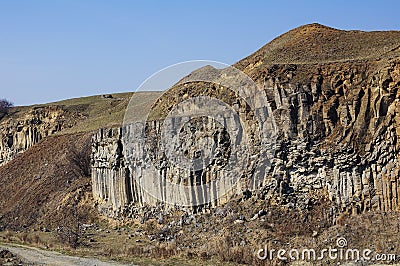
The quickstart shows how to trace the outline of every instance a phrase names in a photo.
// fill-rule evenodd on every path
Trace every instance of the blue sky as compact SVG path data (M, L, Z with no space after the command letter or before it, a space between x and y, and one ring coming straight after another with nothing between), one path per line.
M304 24L315 22L342 29L377 30L400 30L399 1L221 1L120 1L40 0L34 1L0 0L0 98L6 98L18 105L50 102L62 99L114 92L135 91L144 80L159 70L173 64L189 60L213 60L224 63L231 64L250 54L277 36L291 29Z

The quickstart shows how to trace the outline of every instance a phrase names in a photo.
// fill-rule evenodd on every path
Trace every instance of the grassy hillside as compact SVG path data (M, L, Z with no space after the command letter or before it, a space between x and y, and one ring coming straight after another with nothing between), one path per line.
M8 123L10 119L15 120L23 117L28 113L36 109L49 106L58 107L66 112L65 119L67 125L73 126L57 133L57 135L85 132L91 132L100 128L113 127L120 126L123 122L127 106L130 104L130 109L135 111L130 113L130 118L141 117L145 116L153 103L161 94L161 92L140 92L136 93L132 101L131 100L133 93L124 93L101 95L70 99L52 103L27 106L20 106L12 108L9 113L4 119L0 120L0 123Z
M146 106L151 105L157 98L160 94L160 92L139 92L134 96L134 101L130 103L133 93L124 93L101 96L95 96L72 99L53 103L50 104L59 106L71 113L78 113L84 116L84 118L78 119L75 126L70 129L65 130L61 133L68 133L87 132L99 129L99 128L120 126L123 122L126 109L129 103L131 107L139 112L146 112Z

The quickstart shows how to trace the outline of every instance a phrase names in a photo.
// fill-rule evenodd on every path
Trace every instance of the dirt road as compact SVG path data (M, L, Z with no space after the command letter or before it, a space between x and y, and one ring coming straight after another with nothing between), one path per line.
M36 265L69 266L77 265L82 266L111 266L134 265L132 264L120 264L112 262L104 262L94 258L84 258L71 256L52 251L42 250L37 248L19 245L0 244L0 248L6 249L19 257L30 265Z

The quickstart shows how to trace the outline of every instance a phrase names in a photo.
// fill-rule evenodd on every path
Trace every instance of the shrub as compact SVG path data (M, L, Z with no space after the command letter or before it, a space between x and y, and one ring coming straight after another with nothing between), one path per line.
M61 218L59 222L59 225L56 230L56 235L60 241L60 242L69 246L74 249L81 245L86 244L82 241L87 237L82 227L82 222L84 214L80 212L76 206L72 206L69 208L62 210L60 214Z
M5 99L0 99L0 119L3 118L7 113L8 115L9 109L14 105L11 102Z
M68 154L68 158L73 167L73 168L75 172L78 176L82 176L89 177L90 175L90 168L91 158L90 160L91 152L91 145L90 138L82 143L82 145L78 145L72 148Z

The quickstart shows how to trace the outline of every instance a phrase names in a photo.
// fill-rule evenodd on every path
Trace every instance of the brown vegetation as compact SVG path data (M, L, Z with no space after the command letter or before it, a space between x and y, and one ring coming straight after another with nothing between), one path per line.
M95 217L90 196L91 189L90 178L87 174L87 158L90 158L90 151L86 148L91 138L90 134L79 134L48 137L7 164L0 167L1 178L0 187L0 202L2 207L0 211L2 227L17 230L29 228L56 228L61 214L60 210L66 211L80 203L79 208L85 209L86 213L82 222L90 221ZM69 159L75 154L83 155L75 160Z

